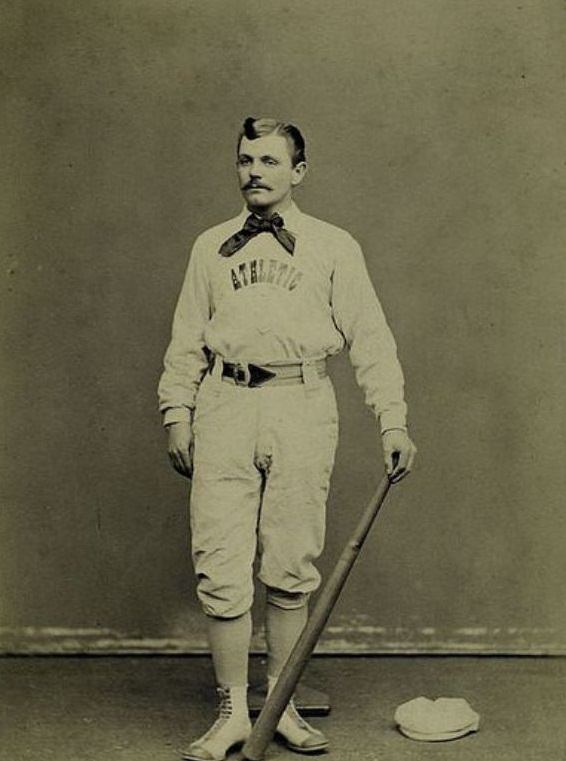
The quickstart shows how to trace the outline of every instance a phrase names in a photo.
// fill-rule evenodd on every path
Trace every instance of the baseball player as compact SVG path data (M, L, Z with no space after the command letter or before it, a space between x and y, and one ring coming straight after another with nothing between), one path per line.
M169 438L168 452L174 469L192 480L190 511L192 556L197 582L197 594L205 614L221 712L208 731L190 745L183 758L192 761L221 761L233 745L245 741L251 731L247 700L249 647L252 628L253 564L257 553L259 561L258 579L265 585L268 692L272 688L306 621L308 597L318 588L321 579L314 562L323 550L326 502L338 435L338 418L334 392L325 363L347 345L358 383L379 425L387 471L394 483L410 472L416 450L407 433L402 371L397 358L396 346L371 283L359 245L346 231L301 212L293 200L293 191L303 181L307 168L304 138L297 127L270 119L246 118L237 143L237 175L246 206L239 215L202 233L194 244L176 310L159 389L160 408ZM294 752L311 753L327 750L328 741L322 732L301 719L291 699L276 729Z

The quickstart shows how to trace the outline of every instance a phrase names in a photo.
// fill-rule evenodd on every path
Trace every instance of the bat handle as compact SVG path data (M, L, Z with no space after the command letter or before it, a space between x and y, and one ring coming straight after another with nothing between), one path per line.
M274 734L280 718L292 695L311 654L330 615L347 578L390 487L389 477L385 476L364 511L353 535L343 551L315 606L282 671L272 692L263 707L251 733L242 750L243 757L249 761L261 761Z

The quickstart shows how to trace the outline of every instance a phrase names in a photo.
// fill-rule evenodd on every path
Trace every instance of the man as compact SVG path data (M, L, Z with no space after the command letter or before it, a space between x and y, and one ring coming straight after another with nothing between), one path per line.
M268 650L268 691L272 688L305 623L309 595L318 588L321 578L313 563L323 550L326 501L337 441L338 423L334 391L326 372L326 359L347 345L359 385L379 422L387 471L394 483L409 473L416 450L407 433L402 374L393 339L368 276L360 247L347 232L300 212L291 197L307 171L304 139L297 127L270 119L246 118L237 143L237 173L246 208L240 215L202 233L195 242L175 313L172 334L159 387L160 406L169 435L169 455L175 470L192 480L190 521L197 593L203 607L220 700L220 715L208 732L192 744L183 757L192 761L220 761L234 744L244 741L251 730L247 704L248 666L253 588L252 565L257 551L260 557L259 578L267 588L266 635ZM305 754L327 749L327 737L300 718L291 700L277 728L291 749Z

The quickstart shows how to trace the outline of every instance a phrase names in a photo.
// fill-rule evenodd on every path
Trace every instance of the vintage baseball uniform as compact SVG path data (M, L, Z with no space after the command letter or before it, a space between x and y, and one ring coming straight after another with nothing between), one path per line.
M192 550L199 598L206 614L234 618L250 608L253 595L252 565L257 549L260 554L259 579L266 585L270 602L285 607L300 606L321 581L313 562L323 550L326 502L338 434L337 410L333 388L316 363L348 347L357 380L382 429L405 428L406 418L402 375L393 338L368 275L360 246L346 231L304 213L293 203L283 214L284 226L296 239L292 254L268 231L255 236L230 257L219 254L222 244L243 227L249 211L202 233L195 242L175 312L172 333L159 386L159 404L164 424L193 419L194 463L190 507ZM268 383L258 388L247 388L222 377L222 361L269 366L302 364L303 383Z

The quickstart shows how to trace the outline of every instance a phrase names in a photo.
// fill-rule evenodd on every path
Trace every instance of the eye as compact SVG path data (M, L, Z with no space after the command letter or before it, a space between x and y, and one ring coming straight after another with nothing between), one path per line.
M264 157L263 159L263 163L269 166L276 166L278 163L274 158L270 157Z
M244 166L248 165L251 161L249 157L245 156L242 156L237 159L237 165L240 166Z

